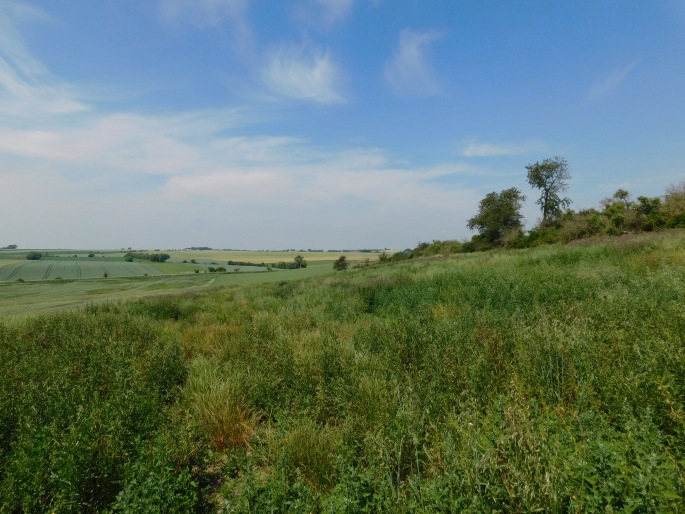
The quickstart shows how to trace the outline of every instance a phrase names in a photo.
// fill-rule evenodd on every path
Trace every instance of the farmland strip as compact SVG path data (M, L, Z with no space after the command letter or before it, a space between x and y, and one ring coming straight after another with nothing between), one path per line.
M52 264L50 264L47 268L42 278L42 280L47 280L50 275L52 269L54 265Z
M17 273L26 265L24 264L20 264L8 275L7 280L8 280L12 278L17 275Z

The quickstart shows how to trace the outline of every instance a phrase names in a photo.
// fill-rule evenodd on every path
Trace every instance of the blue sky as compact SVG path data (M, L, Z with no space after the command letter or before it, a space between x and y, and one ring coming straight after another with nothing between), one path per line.
M557 155L567 159L573 176L568 193L575 208L594 207L619 188L654 197L685 178L685 3L681 0L625 0L492 2L443 0L0 0L0 211L4 220L1 245L92 248L205 246L246 249L412 247L421 241L470 238L466 223L485 194L516 186L529 196L524 212L528 229L538 221L536 197L525 181L525 165Z

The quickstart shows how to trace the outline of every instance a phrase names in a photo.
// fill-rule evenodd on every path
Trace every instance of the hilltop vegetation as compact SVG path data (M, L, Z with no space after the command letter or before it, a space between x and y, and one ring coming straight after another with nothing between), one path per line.
M0 378L0 511L54 511L175 512L222 510L229 512L393 512L523 511L576 512L608 510L677 511L685 497L685 312L685 233L677 231L636 237L619 237L596 245L548 246L511 252L493 252L368 266L323 278L144 299L31 318L0 326L0 357L7 371Z
M582 239L660 231L666 229L685 228L685 182L669 187L663 197L638 196L634 201L628 191L619 188L611 198L604 198L600 203L601 209L592 208L575 211L569 208L571 201L543 189L543 194L537 202L541 207L543 216L538 225L527 232L523 231L523 218L520 212L525 196L516 188L507 189L499 193L490 193L479 203L479 212L466 223L469 228L478 232L467 242L435 240L431 243L419 243L416 248L403 250L392 255L381 254L381 260L402 260L425 256L484 251L500 248L517 249L529 248L547 244L566 243ZM531 172L540 172L539 167L561 166L563 182L569 178L566 162L560 158L528 166L530 183L542 188L544 181Z

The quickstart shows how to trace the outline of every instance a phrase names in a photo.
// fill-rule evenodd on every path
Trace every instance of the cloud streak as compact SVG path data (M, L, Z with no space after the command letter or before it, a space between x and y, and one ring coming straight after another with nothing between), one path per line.
M636 58L632 62L625 66L617 68L604 80L594 85L588 94L588 100L593 101L617 89L625 80L633 69L638 63L640 59Z
M469 139L462 143L466 146L461 154L466 157L486 157L507 156L522 155L536 153L540 153L546 151L546 147L545 143L539 140L531 140L513 143L500 143L496 144L480 142L475 139Z
M400 34L398 44L394 54L384 68L383 76L393 91L400 96L434 96L442 94L443 88L440 79L430 63L427 53L432 43L444 37L444 33L436 30L421 32L405 29Z
M249 0L160 0L159 8L162 19L168 23L190 23L201 28L229 25L231 36L235 44L235 49L240 53L250 53L254 44L253 30L248 20Z
M283 97L292 99L309 101L321 104L335 104L344 102L344 98L340 90L341 74L329 52L308 44L300 45L284 44L272 51L269 56L262 77L265 84L270 90Z
M88 106L77 100L67 87L60 83L29 53L22 40L15 30L14 25L18 19L33 21L46 21L50 18L41 11L18 2L0 4L0 113L6 118L16 118L31 119L46 114L66 114L88 110Z
M296 19L308 26L320 28L329 28L334 25L344 22L349 16L356 0L305 0L297 6L294 13Z

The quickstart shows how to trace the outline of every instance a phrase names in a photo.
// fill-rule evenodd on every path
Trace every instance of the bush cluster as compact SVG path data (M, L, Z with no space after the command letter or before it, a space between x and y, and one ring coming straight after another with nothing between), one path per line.
M550 221L543 223L527 232L520 227L515 227L504 231L494 240L480 234L474 235L471 240L462 242L435 240L431 243L421 242L413 249L406 249L389 256L384 252L379 255L379 262L398 261L420 257L484 251L499 248L529 248L547 244L566 243L581 239L620 235L630 233L651 232L673 228L685 228L685 182L679 185L669 187L663 197L638 196L636 200L631 199L631 195L626 190L619 190L610 198L602 200L599 209L594 208L577 210L567 209Z
M167 261L170 257L170 255L165 253L158 253L136 252L127 252L123 258L128 262L132 262L133 259L146 260L153 262L163 262Z

